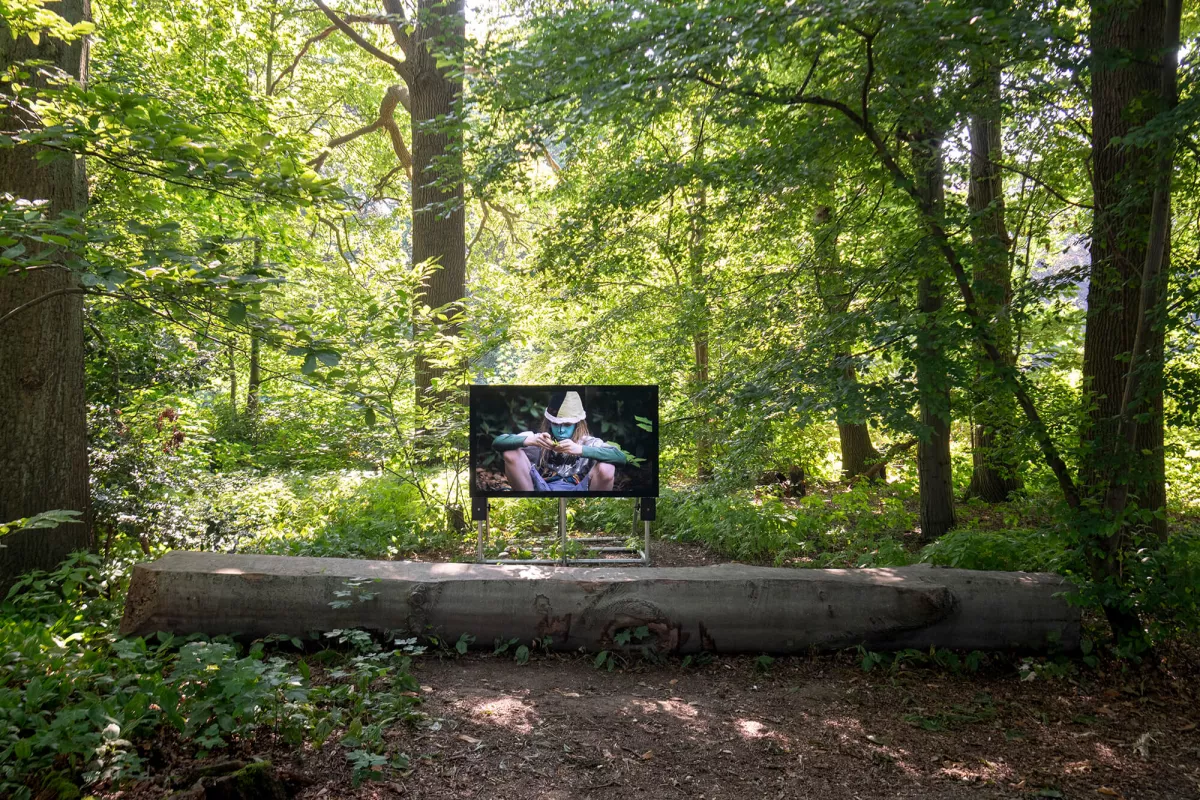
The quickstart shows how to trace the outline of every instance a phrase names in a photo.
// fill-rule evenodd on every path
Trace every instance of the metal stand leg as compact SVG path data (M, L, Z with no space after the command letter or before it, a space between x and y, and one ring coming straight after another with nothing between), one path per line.
M651 524L649 520L644 522L644 539L643 562L647 567L650 563L650 530Z
M567 563L567 552L566 548L567 542L567 529L566 498L559 498L559 522L558 520L560 539L560 559L564 567Z
M478 527L477 558L477 563L484 563L485 543L487 533L487 520L478 520Z

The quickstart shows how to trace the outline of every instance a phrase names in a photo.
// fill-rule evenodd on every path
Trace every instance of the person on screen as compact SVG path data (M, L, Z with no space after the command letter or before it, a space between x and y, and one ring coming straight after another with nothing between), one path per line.
M626 453L590 435L586 421L586 414L578 392L555 393L546 408L539 432L524 431L516 434L501 434L493 439L493 448L503 454L505 474L513 491L612 491L616 467L627 464Z

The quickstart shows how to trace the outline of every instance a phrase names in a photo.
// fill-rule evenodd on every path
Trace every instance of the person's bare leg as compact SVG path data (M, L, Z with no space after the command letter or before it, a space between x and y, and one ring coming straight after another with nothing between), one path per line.
M530 472L531 465L527 456L523 450L517 449L503 452L505 467L505 474L511 488L515 491L532 491L534 487Z
M589 471L589 491L612 491L615 478L615 465L607 463L598 463Z

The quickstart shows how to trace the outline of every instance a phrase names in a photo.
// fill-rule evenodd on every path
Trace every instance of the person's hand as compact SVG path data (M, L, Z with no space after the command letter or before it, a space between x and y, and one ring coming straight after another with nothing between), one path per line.
M524 442L525 446L534 446L546 450L555 451L554 441L548 432L540 432L526 437Z
M580 456L582 453L582 445L575 441L570 439L560 441L556 449L560 453L568 454L574 456Z

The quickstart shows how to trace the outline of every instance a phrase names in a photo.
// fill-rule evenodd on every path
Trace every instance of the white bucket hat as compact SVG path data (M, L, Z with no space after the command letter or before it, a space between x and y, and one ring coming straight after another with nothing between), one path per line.
M574 391L567 391L557 409L557 415L552 414L549 405L543 414L547 420L555 424L574 424L586 420L586 414L579 394Z

